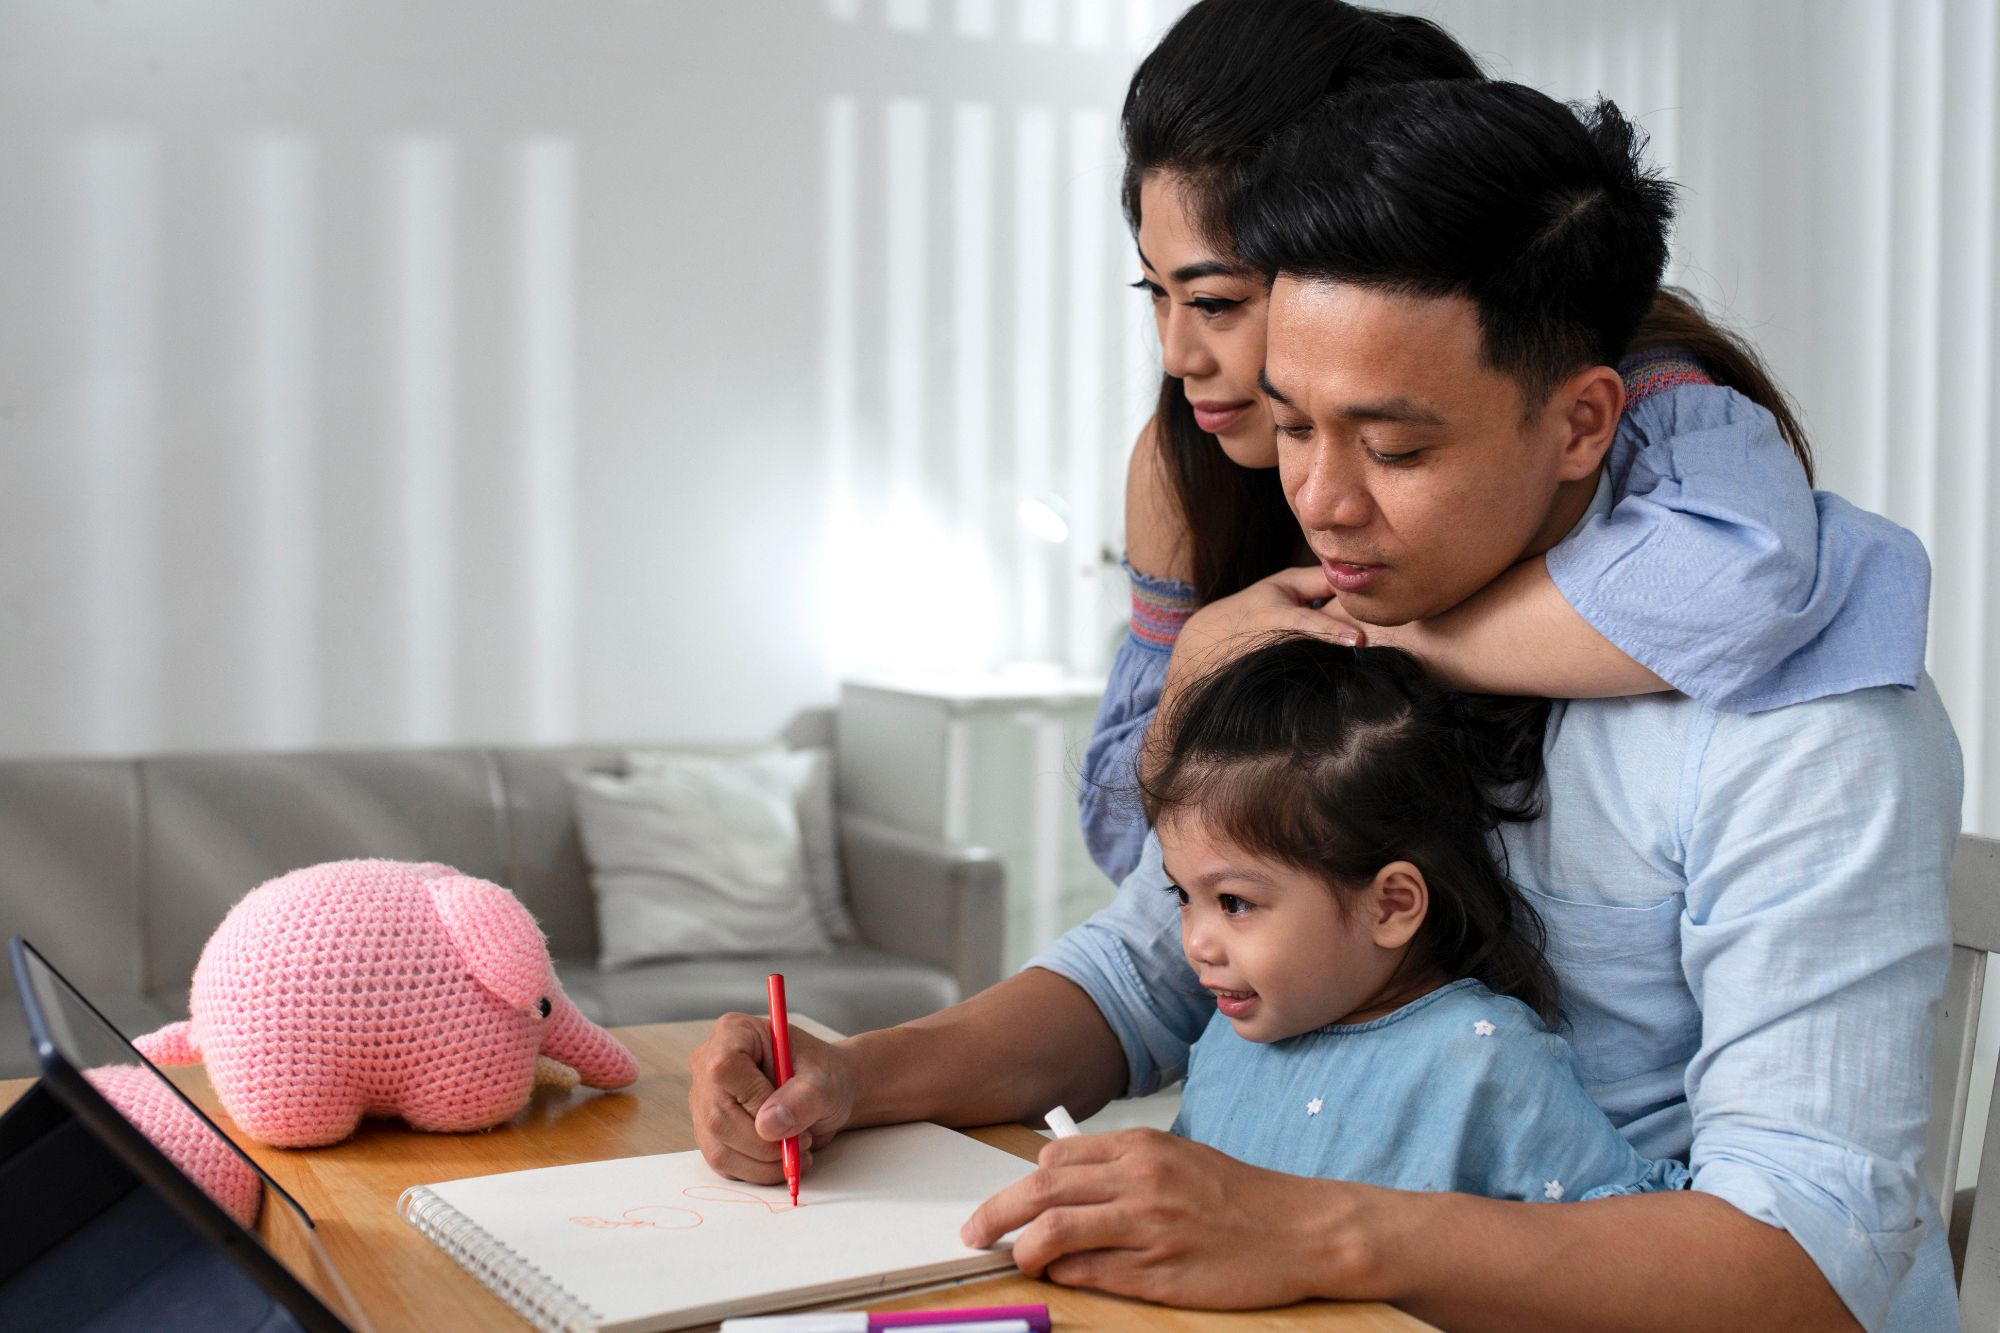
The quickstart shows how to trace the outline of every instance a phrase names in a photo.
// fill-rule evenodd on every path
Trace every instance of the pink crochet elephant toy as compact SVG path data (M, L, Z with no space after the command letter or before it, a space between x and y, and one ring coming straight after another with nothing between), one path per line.
M257 1140L279 1147L322 1146L349 1137L363 1116L399 1116L421 1131L489 1129L523 1108L537 1081L615 1089L637 1079L636 1061L622 1045L580 1013L559 987L537 922L508 890L441 865L360 859L312 866L269 881L238 902L206 943L193 976L189 1021L174 1023L135 1042L142 1053L160 1065L205 1062L212 1087L237 1126Z
M161 1076L134 1063L100 1066L84 1071L84 1076L104 1098L247 1231L255 1226L262 1199L261 1181L254 1170L162 1081Z

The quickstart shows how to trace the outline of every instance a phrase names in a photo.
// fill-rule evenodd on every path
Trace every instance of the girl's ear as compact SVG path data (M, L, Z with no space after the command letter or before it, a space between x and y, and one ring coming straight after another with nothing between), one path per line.
M1421 871L1409 861L1395 861L1381 868L1369 885L1367 919L1373 941L1377 946L1387 949L1401 948L1412 940L1425 919L1428 909L1428 888Z

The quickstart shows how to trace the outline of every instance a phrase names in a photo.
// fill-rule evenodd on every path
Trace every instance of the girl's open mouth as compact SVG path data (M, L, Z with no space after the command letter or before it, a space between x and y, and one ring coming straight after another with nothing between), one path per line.
M1218 1009L1228 1018L1235 1019L1244 1017L1253 1010L1259 998L1255 991L1232 991L1210 988L1216 997Z

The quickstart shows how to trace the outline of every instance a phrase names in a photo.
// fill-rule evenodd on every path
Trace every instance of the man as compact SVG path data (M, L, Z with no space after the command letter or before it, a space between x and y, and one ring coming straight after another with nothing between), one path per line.
M984 1204L965 1229L973 1245L1023 1226L1014 1254L1024 1271L1183 1305L1256 1306L1316 1295L1388 1299L1448 1328L1956 1327L1948 1256L1918 1169L1928 1105L1929 1012L1948 955L1943 884L1959 811L1958 751L1927 680L1916 689L1874 688L1750 715L1722 714L1674 694L1559 704L1548 729L1545 817L1507 836L1510 872L1542 912L1579 1062L1593 1095L1642 1155L1688 1160L1693 1191L1551 1206L1283 1177L1156 1133L1089 1136L1050 1145L1036 1174ZM1608 105L1587 126L1540 94L1510 85L1450 83L1367 90L1322 110L1275 145L1230 218L1238 253L1274 275L1266 372L1285 491L1323 568L1283 573L1197 612L1177 645L1170 692L1258 630L1330 625L1310 604L1332 590L1350 617L1388 626L1445 612L1521 560L1550 551L1609 502L1604 463L1626 404L1614 364L1665 264L1666 191L1640 170L1630 129ZM762 1024L728 1017L696 1057L692 1099L704 1150L719 1170L773 1180L777 1139L802 1129L815 1144L845 1126L924 1117L958 1124L1036 1117L1058 1101L1080 1110L1175 1079L1213 1005L1186 968L1155 845L1109 908L1006 982L940 1015L834 1046L795 1044L796 1080L771 1097Z

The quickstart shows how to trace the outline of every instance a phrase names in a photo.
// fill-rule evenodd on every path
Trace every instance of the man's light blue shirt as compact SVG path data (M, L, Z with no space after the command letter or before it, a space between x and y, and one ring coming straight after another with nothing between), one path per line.
M1958 746L1931 680L1912 690L1885 685L1753 713L1726 713L1675 693L1555 704L1545 740L1547 779L1542 819L1504 831L1508 873L1543 914L1577 1063L1592 1097L1642 1156L1686 1160L1694 1185L1795 1236L1867 1329L1956 1329L1956 1303L1945 1236L1919 1172L1928 1112L1932 1014L1949 958L1945 881L1958 830L1962 777ZM1127 1057L1131 1096L1179 1079L1214 1006L1186 964L1155 838L1111 905L1029 962L1076 981L1103 1010ZM1610 504L1602 483L1587 521Z

